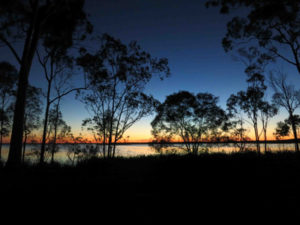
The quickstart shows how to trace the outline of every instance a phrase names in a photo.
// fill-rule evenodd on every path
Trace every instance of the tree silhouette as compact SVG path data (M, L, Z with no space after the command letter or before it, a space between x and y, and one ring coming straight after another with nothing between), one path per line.
M78 58L78 63L83 69L87 76L89 91L82 93L81 100L84 103L91 114L91 117L84 121L83 125L88 125L94 132L97 136L96 140L101 141L103 149L102 150L104 156L110 157L114 157L116 144L123 136L126 131L136 122L153 111L153 106L157 103L154 98L143 93L145 87L152 77L157 75L162 79L169 75L168 61L164 58L160 59L154 58L148 53L142 50L140 46L135 42L131 42L127 45L105 33L100 40L100 48L94 53L88 53L85 49L81 49L82 57Z
M299 25L300 21L300 2L297 0L282 0L278 1L266 0L210 0L206 2L206 6L211 6L220 7L220 13L227 13L236 9L246 7L247 13L242 16L235 16L227 25L227 32L223 40L223 46L226 51L229 51L244 44L258 47L265 60L270 60L280 58L291 65L295 66L300 74L300 29Z
M42 138L40 159L40 163L44 163L44 156L46 143L46 139L48 123L49 111L52 104L56 102L57 114L58 115L61 99L65 96L75 91L87 88L85 87L73 87L70 82L74 73L74 69L73 69L75 61L73 57L69 56L66 51L68 46L53 46L49 47L44 45L42 50L37 50L37 54L40 65L42 66L47 83L46 98L46 105L44 117L43 132ZM41 51L44 51L42 56ZM53 96L53 91L55 92Z
M68 149L67 156L71 163L73 165L79 161L83 159L86 159L94 155L91 147L87 147L89 146L86 144L90 143L87 139L82 137L82 133L77 136L72 135L74 134L70 134L70 143L68 143Z
M153 129L152 132L156 139L163 135L170 137L178 136L183 140L187 153L198 154L201 142L206 136L207 140L212 130L222 126L227 119L225 112L218 106L217 107L218 98L208 93L199 93L196 95L186 91L181 91L168 96L166 99L157 109L157 115L151 123Z
M264 78L261 74L255 73L247 80L249 85L246 91L241 91L236 94L231 95L227 103L229 110L233 113L237 113L239 108L245 113L250 120L254 130L255 137L257 148L257 152L260 152L260 146L259 142L260 134L258 125L259 119L259 113L265 105L265 102L263 102L264 92L266 88L264 84Z
M42 93L41 89L37 88L33 86L29 85L27 89L26 102L25 114L24 119L24 123L23 146L22 157L22 161L24 164L26 147L28 137L32 132L34 130L39 128L41 124L40 118L42 111L42 104L41 99Z
M260 117L262 126L262 130L264 135L265 147L264 145L265 151L266 152L267 150L267 131L269 120L276 115L277 115L278 111L278 107L274 103L272 104L266 101L263 101L261 106L260 113Z
M54 105L49 111L49 116L47 126L47 137L48 149L51 155L51 160L50 158L52 165L54 162L54 157L55 153L59 151L59 149L57 145L57 141L59 141L62 143L71 136L71 127L67 125L67 124L63 119L62 114L57 105Z
M14 66L6 62L0 62L0 160L2 157L2 148L3 138L9 135L9 133L11 126L12 102L14 94L15 85L16 83L17 71Z
M87 21L86 15L83 10L84 0L52 0L46 1L32 0L32 1L15 0L13 1L0 1L0 44L7 47L12 53L19 64L18 86L15 105L12 131L9 155L7 165L17 165L21 163L22 144L22 140L24 119L26 92L28 84L28 78L37 46L41 41L44 45L51 46L72 46L74 38L85 38L86 32L81 31L82 35L74 37L75 32L82 26L86 31L90 31L91 26ZM21 54L17 51L15 43L22 43Z
M287 78L286 74L283 73L279 71L276 76L274 73L270 73L270 83L274 91L273 100L274 104L284 108L288 113L293 133L295 144L295 151L299 151L297 132L296 125L295 115L294 114L296 109L300 107L300 91L295 89L293 85L289 85L286 80Z
M295 115L294 113L293 118L289 117L288 118L284 120L284 123L288 125L291 129L293 129L292 126L292 120L294 124L295 123L296 128L297 132L297 136L298 135L300 126L300 115L296 114Z
M232 95L228 98L227 103L227 105L228 117L230 121L230 125L231 137L233 139L235 146L237 146L238 147L240 152L242 152L246 150L246 141L250 140L250 139L247 135L247 131L248 131L245 127L245 121L242 108L236 107L236 105L238 100L236 95Z
M290 128L288 124L284 122L281 121L277 123L277 127L275 128L275 132L273 133L276 138L276 140L280 140L283 137L288 136L290 132Z

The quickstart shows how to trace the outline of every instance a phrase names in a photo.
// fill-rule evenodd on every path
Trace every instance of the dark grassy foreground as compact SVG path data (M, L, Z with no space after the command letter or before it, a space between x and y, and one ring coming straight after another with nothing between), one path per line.
M19 169L0 168L1 192L1 205L17 214L20 210L26 213L30 221L42 213L44 220L56 218L60 216L74 220L81 218L89 219L96 218L100 224L105 220L110 222L101 224L112 224L118 221L134 221L140 224L169 224L180 221L184 224L197 224L190 221L200 222L208 218L212 220L230 220L242 217L241 224L249 220L261 218L261 216L273 218L288 213L289 218L300 216L300 154L284 152L282 153L258 155L254 153L234 154L230 155L222 154L205 154L197 156L180 156L176 155L144 157L136 158L96 159L84 162L75 167L57 165L31 166L25 166Z

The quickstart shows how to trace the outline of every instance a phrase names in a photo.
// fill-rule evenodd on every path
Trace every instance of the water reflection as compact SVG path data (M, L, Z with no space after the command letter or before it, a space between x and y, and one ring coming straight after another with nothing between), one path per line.
M169 145L168 147L164 147L163 151L159 151L154 147L147 144L129 144L125 145L117 145L116 152L116 156L129 157L142 156L162 154L177 153L185 153L184 145L180 144ZM226 153L239 152L239 148L233 144L202 144L199 152L218 153ZM74 152L70 151L70 145L64 144L59 146L59 151L55 155L55 161L62 163L72 163L72 159L74 162ZM25 160L28 162L34 162L38 161L40 145L38 144L28 144L27 146ZM268 145L268 150L273 152L280 151L294 151L295 146L291 143L273 143ZM4 143L2 151L2 157L3 161L6 161L8 155L9 145ZM247 145L247 149L251 151L256 151L256 143L251 143ZM91 144L79 144L81 149L88 149L88 146L96 146ZM46 154L46 160L50 161L50 152ZM261 149L264 149L264 143L261 144ZM97 153L97 154L101 156L101 153Z

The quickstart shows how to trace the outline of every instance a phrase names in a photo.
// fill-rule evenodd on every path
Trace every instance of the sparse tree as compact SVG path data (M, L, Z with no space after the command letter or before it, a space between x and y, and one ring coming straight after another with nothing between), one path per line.
M62 48L63 49L53 48L49 48L46 46L44 46L44 57L38 52L37 54L40 64L43 68L45 77L47 81L46 102L45 112L44 119L42 140L41 147L40 163L44 163L44 157L46 142L46 138L48 123L49 111L52 104L56 102L56 106L57 118L61 101L62 98L72 92L80 90L86 87L72 87L70 82L74 71L72 70L74 61L73 58L66 55L66 49ZM53 90L55 93L53 96Z
M247 131L248 131L245 127L245 121L243 111L240 107L236 107L237 101L237 96L235 95L231 95L227 101L227 104L228 116L230 119L231 124L230 129L231 133L231 137L234 142L234 145L238 147L239 151L242 152L246 150L246 142L250 140L250 139L247 135Z
M25 157L26 145L28 140L28 136L32 133L32 131L39 128L41 124L40 122L40 118L42 111L42 104L41 99L42 93L41 89L37 88L33 86L29 85L27 89L26 102L25 114L24 119L24 123L23 146L22 157L22 161L24 164Z
M240 109L245 113L250 120L250 124L253 126L255 137L256 142L257 152L260 153L260 145L259 141L260 137L259 127L258 122L259 124L259 113L262 109L264 104L263 100L264 92L266 88L264 84L264 77L258 73L254 73L248 80L249 85L246 91L240 91L235 95L231 95L227 104L231 111L235 113Z
M273 100L274 104L284 108L288 113L290 122L292 129L293 134L295 143L295 151L299 152L298 140L296 124L295 115L295 110L299 108L300 106L300 91L295 89L293 85L289 85L286 80L287 78L286 74L282 73L283 72L278 72L276 76L273 72L270 75L270 83L274 91Z
M246 145L247 141L250 141L250 139L247 134L247 129L244 128L242 120L238 121L239 122L240 122L239 126L235 127L235 129L233 131L232 136L235 142L234 141L235 146L237 146L240 152L243 152L247 150Z
M63 119L61 111L57 107L55 104L54 106L49 112L49 118L47 132L47 136L48 150L50 151L51 155L51 163L54 163L54 157L55 153L59 151L58 144L57 146L57 142L58 140L61 144L62 143L71 136L71 127L67 125L67 124Z
M102 151L104 156L110 157L114 157L115 153L116 143L121 140L124 134L132 125L145 116L150 114L156 102L154 98L143 93L145 87L152 77L156 75L162 79L169 74L168 60L164 58L160 59L151 57L149 53L145 52L141 48L136 42L132 42L127 46L120 41L106 34L100 39L100 48L94 54L90 53L83 49L81 51L82 57L78 58L78 63L86 73L89 84L89 91L83 93L80 98L92 116L83 123L93 127L94 132L97 136L97 140L102 141Z
M79 136L75 136L71 135L69 141L70 139L70 143L68 145L69 148L68 149L67 156L69 160L70 160L72 165L79 162L79 161L88 159L92 158L96 156L98 152L96 147L88 140L87 139L82 137L82 134L79 134Z
M69 144L67 145L69 146L67 154L68 159L70 160L72 165L73 165L79 160L80 156L81 155L83 151L82 148L82 144L86 144L88 142L80 135L76 137L75 138L72 134L71 136L71 139Z
M227 51L246 45L257 47L263 56L264 60L272 60L279 58L283 60L296 68L300 75L300 2L297 0L282 0L278 1L272 0L210 0L206 2L206 6L211 6L220 7L220 12L225 14L240 8L246 8L247 12L241 16L235 16L227 25L227 32L223 40L223 48Z
M277 123L277 127L275 128L275 132L273 133L276 138L276 140L280 140L283 137L288 136L290 132L290 128L288 124L284 122L281 121Z

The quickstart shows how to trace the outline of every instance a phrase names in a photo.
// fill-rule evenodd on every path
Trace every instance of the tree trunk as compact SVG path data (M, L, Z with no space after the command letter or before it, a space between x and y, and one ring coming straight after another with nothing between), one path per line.
M1 122L0 137L0 161L2 158L2 148L3 136L2 131L3 133L3 118L1 118ZM1 115L3 112L2 110Z
M41 146L40 160L40 164L44 163L44 156L45 152L46 138L47 132L48 120L50 104L50 98L51 84L52 80L48 81L47 99L45 114L44 121L43 134Z
M39 31L40 21L37 21L38 1L34 1L35 6L33 16L30 26L28 30L24 47L21 63L19 74L18 82L18 86L15 106L14 111L13 123L11 136L9 153L7 162L6 166L17 166L21 165L22 146L23 136L23 131L24 117L26 98L26 92L28 84L28 79L32 63L33 58L36 50L39 38Z
M1 132L0 133L0 161L2 158L2 145L3 137L1 136L3 136Z
M267 131L265 128L264 133L264 140L265 144L264 142L265 147L264 145L265 154L268 150L267 149Z
M23 68L27 66L22 66L19 75L19 81L18 85L17 98L16 100L14 113L13 124L11 139L10 144L10 149L8 158L7 165L20 165L21 163L22 146L23 136L24 113L25 112L26 92L26 91L28 84L28 80L29 70L25 68Z
M257 123L255 123L254 126L255 135L256 141L257 151L260 155L260 148L259 137Z
M104 131L103 134L103 145L102 148L103 146L102 152L103 150L103 156L105 159L106 155L106 130L105 125L103 131Z
M114 83L113 92L114 90L113 95L113 100L112 104L110 120L109 137L108 153L108 157L111 157L112 140L113 130L113 125L115 114L115 109L116 87L116 76L114 76Z
M299 148L298 143L297 133L296 126L292 115L291 119L292 118L291 120L293 133L294 137L295 145L295 151L298 152L299 152Z
M26 144L27 140L27 136L26 133L24 137L23 148L22 158L22 162L24 165L25 157L26 146L27 142Z
M2 148L3 136L2 132L3 134L4 120L4 98L3 96L2 103L2 109L0 109L1 110L0 113L0 161L2 158Z
M113 152L112 156L114 159L115 155L116 143L114 143L113 148Z
M53 165L54 161L54 156L56 148L57 131L58 124L59 114L59 110L60 98L58 98L58 101L56 107L56 114L54 128L54 135L53 140L52 151L51 162Z

